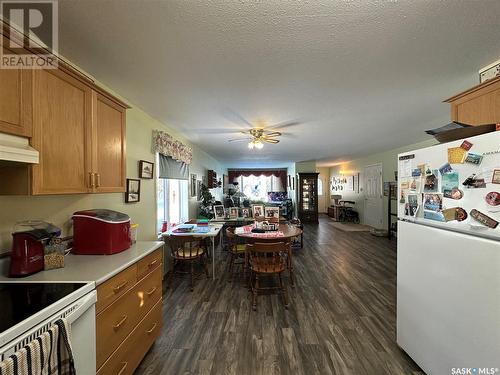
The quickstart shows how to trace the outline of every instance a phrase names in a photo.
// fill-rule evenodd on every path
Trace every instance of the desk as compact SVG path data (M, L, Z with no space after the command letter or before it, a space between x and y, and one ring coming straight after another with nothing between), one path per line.
M222 231L223 224L209 224L209 232L203 232L197 233L195 228L195 231L183 233L175 232L175 227L166 232L164 232L160 235L163 237L178 236L190 236L204 238L210 238L212 245L212 265L213 271L212 269L213 280L215 280L215 237Z
M302 230L291 224L279 224L278 232L254 233L250 231L254 227L249 225L248 226L240 227L235 230L235 235L246 240L248 242L253 243L260 242L258 243L267 242L285 242L287 245L288 266L290 275L290 281L292 286L294 286L293 269L292 256L291 243L292 239L303 234Z

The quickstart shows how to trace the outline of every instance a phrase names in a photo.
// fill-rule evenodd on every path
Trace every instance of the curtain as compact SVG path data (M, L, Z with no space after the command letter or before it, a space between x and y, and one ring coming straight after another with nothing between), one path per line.
M164 154L159 154L159 178L164 179L172 179L189 180L189 168L187 164L183 162L176 161L172 157L163 155Z
M242 176L247 177L252 175L257 176L274 176L278 178L281 182L282 187L286 190L287 184L287 170L285 169L270 170L250 169L243 169L239 170L231 169L227 171L229 176L229 181L232 182L236 179Z

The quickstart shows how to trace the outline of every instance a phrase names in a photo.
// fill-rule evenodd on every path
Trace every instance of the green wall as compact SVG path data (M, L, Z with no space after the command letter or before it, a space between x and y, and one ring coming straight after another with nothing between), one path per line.
M356 173L360 173L360 181L359 179L360 192L356 193L351 191L347 191L340 193L343 200L351 200L356 202L355 208L359 213L361 222L363 222L364 201L363 186L363 174L365 166L381 163L383 172L383 181L394 181L394 173L397 169L397 154L412 150L431 146L437 143L435 140L431 139L426 141L409 145L379 153L370 155L347 162L336 165L330 168L330 177L340 175L341 171L349 175ZM388 225L387 220L388 202L387 197L384 197L383 221L382 228L386 229ZM396 212L395 208L392 212Z
M45 196L0 196L0 253L10 250L11 242L11 233L15 223L22 220L37 219L48 221L63 228L65 234L70 233L71 227L70 219L73 212L84 209L97 208L106 208L128 213L131 217L132 221L139 224L138 239L143 240L156 240L156 213L155 180L141 180L141 202L124 204L124 193L118 193ZM186 140L175 131L150 116L139 108L130 103L132 109L127 111L127 178L138 178L138 160L145 160L154 161L154 155L151 150L152 130L159 129L166 131L176 138L189 144ZM190 173L196 173L199 180L209 168L215 170L220 178L226 172L221 163L197 147L193 145L193 162L190 167ZM198 203L195 198L189 198L189 217L197 217ZM223 189L213 189L212 193L220 198Z

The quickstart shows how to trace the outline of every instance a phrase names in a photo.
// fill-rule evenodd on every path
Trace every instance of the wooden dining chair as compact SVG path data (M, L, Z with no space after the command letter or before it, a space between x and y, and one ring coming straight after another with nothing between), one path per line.
M206 258L207 251L203 238L191 236L170 236L169 241L171 252L172 262L171 275L171 282L176 274L190 274L190 290L193 291L194 287L194 263L197 262L202 266L205 272L207 279L209 278L209 273L207 263L207 256ZM183 271L179 269L183 264L188 264L189 268L189 271Z
M234 262L239 258L243 258L243 262L237 264L242 265L243 274L246 275L246 262L247 264L246 255L246 244L241 241L235 234L235 227L227 227L226 230L227 245L229 257L229 267L228 271L230 275L233 275L233 268L236 263Z
M259 291L273 289L277 289L281 291L283 302L286 308L288 307L288 300L286 287L283 281L282 274L287 268L287 245L283 242L278 242L274 243L261 243L247 244L247 249L251 273L251 278L250 282L253 298L252 304L253 310L257 310L257 298ZM268 276L273 276L278 274L279 283L279 287L260 287L260 278Z

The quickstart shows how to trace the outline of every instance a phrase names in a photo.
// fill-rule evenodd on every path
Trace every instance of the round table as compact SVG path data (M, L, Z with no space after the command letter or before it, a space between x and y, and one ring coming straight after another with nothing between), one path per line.
M282 232L284 235L270 236L263 236L259 233L252 233L252 231L235 233L236 236L242 238L246 241L250 243L263 242L284 242L287 244L288 254L287 253L288 261L287 259L290 278L290 282L292 287L294 286L293 267L292 258L291 243L292 239L299 236L303 233L302 229L290 224L279 224L278 232ZM253 228L253 225L247 227ZM268 233L274 233L272 232L265 232Z

